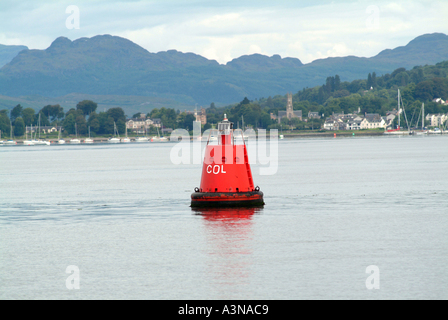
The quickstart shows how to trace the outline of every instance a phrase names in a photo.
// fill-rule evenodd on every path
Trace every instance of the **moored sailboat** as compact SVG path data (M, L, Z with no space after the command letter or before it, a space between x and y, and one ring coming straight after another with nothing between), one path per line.
M8 146L17 145L17 142L14 140L13 139L12 122L10 120L10 139L8 139L5 143L4 141L4 145Z
M127 131L127 127L126 125L125 132L126 137L122 138L121 141L123 143L130 143L131 141L129 137L128 136Z
M398 119L398 125L396 129L392 129L388 130L385 131L384 134L389 135L409 135L410 133L409 128L409 124L407 123L407 119L403 103L401 98L400 91L398 88L398 109L397 113ZM402 131L400 125L400 120L401 116L400 116L403 111L405 117L408 129L407 131ZM400 105L401 106L403 107L401 109Z
M64 139L61 139L61 128L63 127L59 127L58 138L58 144L64 144L66 143Z
M110 138L109 138L108 142L111 143L120 143L120 140L118 132L116 127L116 123L114 121L114 136ZM118 139L117 137L118 134Z
M75 122L75 138L70 140L70 144L79 144L82 142L78 139L77 134L77 125Z
M26 126L25 133L25 137L26 135L24 142L23 140L23 145L32 146L34 145L34 142L32 140L28 140L28 126ZM32 135L32 126L31 124L30 134Z
M89 137L84 140L84 143L87 144L93 144L94 142L95 141L91 138L90 133L90 125L88 128L89 133Z

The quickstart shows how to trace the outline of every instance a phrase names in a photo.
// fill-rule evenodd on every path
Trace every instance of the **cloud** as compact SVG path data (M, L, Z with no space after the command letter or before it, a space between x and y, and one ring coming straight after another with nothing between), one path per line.
M173 49L185 52L193 52L224 63L245 54L259 53L268 55L279 54L283 57L296 57L306 63L319 58L346 55L373 56L385 49L404 45L415 37L425 33L440 32L448 33L446 21L448 3L440 1L417 0L411 1L354 1L266 1L231 0L226 2L197 0L134 1L102 0L91 1L81 0L33 1L27 0L21 1L1 0L0 23L0 43L26 45L31 48L45 49L56 37L65 36L73 40L82 37L89 37L100 34L110 34L125 37L153 53ZM73 4L80 8L80 29L66 29L65 22L68 16L64 9ZM369 6L379 8L378 17L368 10ZM377 19L375 28L370 27L372 19Z

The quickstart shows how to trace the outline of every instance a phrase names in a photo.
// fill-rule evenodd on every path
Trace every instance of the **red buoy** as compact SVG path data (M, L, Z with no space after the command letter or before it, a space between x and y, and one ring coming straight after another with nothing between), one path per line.
M233 123L228 121L225 115L223 122L218 123L218 130L211 130L205 152L200 188L195 188L195 192L191 196L191 207L255 207L264 205L263 194L258 187L254 187L252 175L242 130L235 130L236 133L234 137ZM217 131L218 140L216 145L211 144L211 137L215 137L214 131ZM238 140L242 144L235 144Z

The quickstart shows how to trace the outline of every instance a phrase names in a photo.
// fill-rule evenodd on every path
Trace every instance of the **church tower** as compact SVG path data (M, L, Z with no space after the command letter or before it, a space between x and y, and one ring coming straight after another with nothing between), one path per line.
M290 119L293 117L294 117L293 106L292 99L292 95L293 94L289 93L287 95L287 107L286 105L287 118Z

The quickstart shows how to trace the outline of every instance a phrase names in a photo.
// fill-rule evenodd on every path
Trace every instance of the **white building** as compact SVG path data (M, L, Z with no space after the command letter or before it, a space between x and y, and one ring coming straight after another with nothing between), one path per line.
M447 115L443 114L427 114L425 118L425 120L432 122L429 125L429 126L436 127L442 126L447 120Z
M126 124L127 129L133 132L140 133L144 133L148 131L150 126L154 125L154 123L151 119L135 118L127 121Z
M385 128L386 126L386 121L378 114L366 114L365 118L361 121L360 126L361 129L368 129Z

